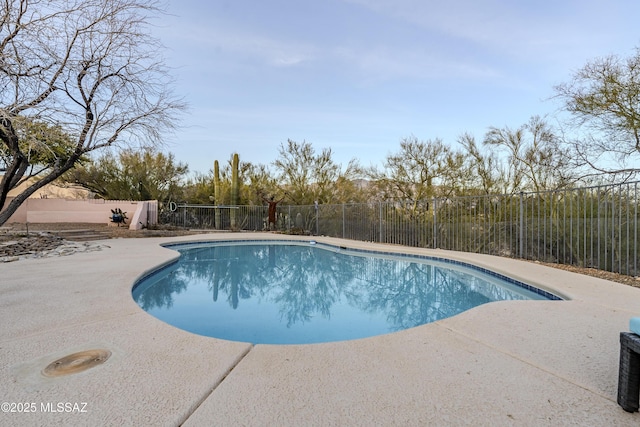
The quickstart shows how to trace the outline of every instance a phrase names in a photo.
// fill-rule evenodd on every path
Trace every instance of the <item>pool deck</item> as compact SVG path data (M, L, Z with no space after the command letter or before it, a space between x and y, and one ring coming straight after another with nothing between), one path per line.
M620 332L628 330L629 318L640 315L640 289L517 260L439 250L428 250L315 237L320 242L359 248L422 254L453 258L489 268L570 297L569 301L525 301L488 303L454 317L401 332L348 342L292 346L253 345L198 336L169 326L140 309L130 296L133 282L159 264L170 262L178 255L159 243L227 239L294 239L298 237L264 233L219 233L175 238L114 239L97 242L110 246L100 251L74 254L66 257L21 260L0 265L0 400L3 406L0 425L149 426L267 425L271 426L334 425L395 425L634 426L640 425L640 413L627 413L616 404ZM55 359L89 349L107 349L113 354L105 363L76 374L51 378L42 375L42 370ZM16 403L9 408L23 412L5 412L5 403Z

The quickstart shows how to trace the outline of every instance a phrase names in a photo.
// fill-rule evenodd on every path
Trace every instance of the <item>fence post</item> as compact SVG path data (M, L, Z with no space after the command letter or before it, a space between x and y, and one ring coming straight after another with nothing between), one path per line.
M319 235L319 211L318 200L314 201L315 210L316 224L316 235Z
M524 193L522 190L520 193L519 208L520 208L519 223L519 252L520 258L525 258L524 255L524 218L523 199Z
M382 206L382 202L379 202L379 242L382 243L383 241L383 234L382 230L383 222Z
M436 237L437 231L437 200L434 196L432 206L433 204L433 248L436 249L437 247L437 235Z
M345 229L345 205L343 202L342 207L342 236L344 239L346 234Z

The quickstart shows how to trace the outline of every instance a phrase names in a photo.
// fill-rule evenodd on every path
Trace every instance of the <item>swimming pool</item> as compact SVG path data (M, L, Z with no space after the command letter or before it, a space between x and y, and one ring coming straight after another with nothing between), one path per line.
M412 256L351 249L308 241L223 241L166 245L182 254L178 261L148 275L135 284L132 293L139 306L152 315L174 326L197 334L235 341L250 342L256 344L302 344L357 339L406 329L450 317L482 304L501 300L562 299L555 295L501 275L460 262L424 256Z

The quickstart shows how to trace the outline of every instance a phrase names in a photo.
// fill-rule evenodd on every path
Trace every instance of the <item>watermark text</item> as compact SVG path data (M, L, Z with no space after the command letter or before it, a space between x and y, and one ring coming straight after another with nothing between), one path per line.
M87 402L2 402L0 405L0 410L4 413L88 413L88 406Z

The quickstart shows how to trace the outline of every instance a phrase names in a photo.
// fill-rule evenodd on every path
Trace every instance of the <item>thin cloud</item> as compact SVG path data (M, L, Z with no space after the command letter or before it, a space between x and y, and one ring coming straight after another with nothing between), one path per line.
M453 0L445 2L437 2L418 0L342 0L348 3L359 5L378 14L391 17L422 28L438 32L451 38L451 42L463 40L470 45L488 52L498 53L522 60L537 61L546 60L565 61L570 57L579 57L580 62L596 46L610 46L608 25L614 25L624 12L616 9L615 5L606 6L602 1L572 0L561 2L505 2L501 0Z
M500 77L500 73L493 67L451 52L437 45L428 46L417 40L410 44L395 40L372 40L356 33L344 34L344 39L336 38L330 39L294 40L283 34L273 35L266 30L241 28L232 22L210 22L205 25L180 20L165 31L165 38L178 48L172 49L179 55L187 57L191 63L194 57L207 66L236 68L244 61L249 66L256 63L275 68L286 68L299 67L311 64L317 69L329 74L337 74L357 80L362 83L410 78L422 80L432 78L462 78L483 79ZM207 53L198 56L198 52Z
M171 39L174 44L180 44L184 46L181 50L193 51L212 52L234 56L240 59L252 59L271 66L282 67L298 66L306 62L313 61L316 55L314 47L308 44L291 42L287 40L279 40L268 35L253 33L219 25L199 25L189 24L180 26L173 26L171 32Z
M500 77L500 73L497 69L484 64L466 60L462 58L450 57L436 51L427 51L423 49L397 48L390 46L358 47L337 47L334 52L335 56L342 61L352 64L365 78L373 81L408 78L420 80L462 78L467 79L494 79Z

